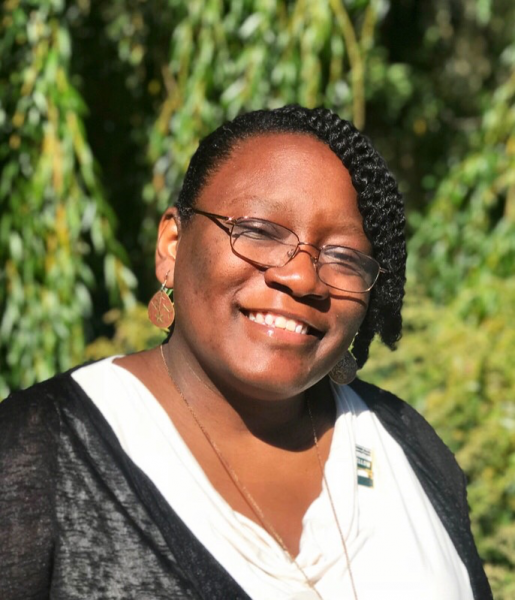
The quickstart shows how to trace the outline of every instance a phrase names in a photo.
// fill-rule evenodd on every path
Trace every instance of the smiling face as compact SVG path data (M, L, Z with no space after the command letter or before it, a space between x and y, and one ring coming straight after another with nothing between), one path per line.
M297 395L321 379L339 359L351 343L366 313L369 294L352 294L331 289L318 279L308 246L284 267L263 269L243 260L232 252L228 235L210 219L201 215L196 215L180 229L173 279L176 318L174 332L170 342L173 352L178 352L219 386L232 392L263 399L285 398ZM230 156L208 180L195 205L203 211L234 217L251 216L276 222L296 232L301 241L320 247L329 244L344 245L371 255L371 246L363 231L362 220L349 174L338 158L325 144L310 136L301 134L271 134L253 137L237 145ZM164 243L157 269L165 270L170 263ZM166 240L166 227L173 227L173 222L164 220L162 224L162 239Z

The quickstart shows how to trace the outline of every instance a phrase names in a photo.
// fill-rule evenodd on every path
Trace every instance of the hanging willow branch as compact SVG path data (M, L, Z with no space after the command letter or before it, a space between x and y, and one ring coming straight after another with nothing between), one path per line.
M7 28L0 37L0 53L4 61L0 94L0 105L3 118L1 129L9 144L1 144L2 171L0 177L0 324L0 398L12 387L26 386L68 368L82 359L84 347L84 320L91 312L91 291L96 286L88 255L95 254L103 260L106 284L114 296L132 302L133 277L121 260L122 252L113 235L113 219L100 185L84 129L85 106L70 78L71 41L64 17L64 3L43 0L37 3L9 2L4 5L2 24Z

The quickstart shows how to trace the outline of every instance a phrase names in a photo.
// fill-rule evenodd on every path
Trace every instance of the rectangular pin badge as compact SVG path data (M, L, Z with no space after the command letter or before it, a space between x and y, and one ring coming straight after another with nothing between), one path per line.
M358 484L367 487L374 487L373 474L373 469L372 452L368 449L360 445L356 445L357 475L357 480Z

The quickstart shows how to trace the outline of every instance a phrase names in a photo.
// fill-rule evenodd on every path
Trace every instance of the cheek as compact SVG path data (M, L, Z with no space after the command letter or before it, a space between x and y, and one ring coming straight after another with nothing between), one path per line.
M337 317L338 327L343 337L342 343L347 347L351 344L361 325L367 313L369 300L368 295L366 298L350 299L346 300L340 310Z
M216 321L212 318L213 314L218 314L227 308L227 301L242 284L245 280L245 269L248 265L235 256L231 249L228 237L218 237L214 239L207 239L199 236L183 245L178 253L175 271L175 284L174 295L178 305L177 310L178 317L182 314L190 320L194 318L204 320L211 326L216 325Z

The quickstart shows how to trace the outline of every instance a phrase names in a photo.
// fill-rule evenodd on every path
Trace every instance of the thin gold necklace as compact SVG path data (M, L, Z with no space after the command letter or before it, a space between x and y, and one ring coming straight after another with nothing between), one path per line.
M170 379L192 416L195 422L212 448L217 457L236 487L247 502L263 526L272 536L305 579L307 583L320 600L324 600L313 583L286 545L282 538L267 518L249 491L241 481L200 420L193 407L181 391L172 375L165 358L162 344L160 350L163 363ZM351 568L349 556L344 536L339 523L331 493L326 479L318 442L314 420L309 399L307 397L307 406L313 432L313 439L316 450L318 462L322 475L323 482L327 490L331 507L343 547L354 597L354 600L358 600L355 584Z

